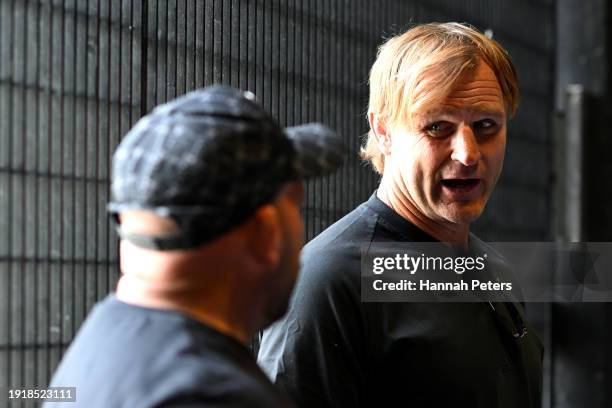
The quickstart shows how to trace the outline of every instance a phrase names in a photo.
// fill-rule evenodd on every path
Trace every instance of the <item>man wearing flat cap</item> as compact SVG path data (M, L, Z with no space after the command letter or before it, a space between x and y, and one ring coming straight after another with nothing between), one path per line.
M328 173L338 166L341 159L341 144L332 130L316 123L284 129L254 101L253 94L222 86L215 86L187 94L157 108L139 121L124 138L113 156L112 202L107 207L116 220L120 243L121 276L116 291L94 307L52 378L52 386L76 387L76 407L292 407L290 400L275 388L259 368L246 345L252 335L284 314L298 270L304 228L300 213L303 192L302 179Z

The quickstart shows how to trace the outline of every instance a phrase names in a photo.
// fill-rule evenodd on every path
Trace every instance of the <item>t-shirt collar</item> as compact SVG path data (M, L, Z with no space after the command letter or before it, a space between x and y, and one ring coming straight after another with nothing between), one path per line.
M419 228L409 221L404 218L377 197L376 190L374 192L366 203L369 208L381 217L386 226L398 235L398 239L404 241L437 242L439 241Z

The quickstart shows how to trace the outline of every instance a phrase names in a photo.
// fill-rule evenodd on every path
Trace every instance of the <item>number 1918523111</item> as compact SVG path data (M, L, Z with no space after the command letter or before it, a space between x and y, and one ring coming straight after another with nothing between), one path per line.
M76 387L49 387L43 389L21 388L8 388L8 399L40 399L52 402L76 402Z

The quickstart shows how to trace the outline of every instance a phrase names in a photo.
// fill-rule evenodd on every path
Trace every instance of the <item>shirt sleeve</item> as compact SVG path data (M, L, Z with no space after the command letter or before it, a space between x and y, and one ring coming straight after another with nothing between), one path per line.
M330 254L317 253L316 256L305 254L300 278L294 292L289 310L285 317L264 332L258 358L259 364L275 383L287 392L300 407L360 407L361 393L364 389L367 351L365 346L364 323L361 307L359 285L359 270L347 270L348 266L355 268L354 262L347 262Z

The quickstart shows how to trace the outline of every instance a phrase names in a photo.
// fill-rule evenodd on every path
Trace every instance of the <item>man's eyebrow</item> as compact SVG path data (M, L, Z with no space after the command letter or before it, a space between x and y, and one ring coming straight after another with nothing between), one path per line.
M505 110L495 107L488 107L474 107L458 109L450 108L435 108L428 110L424 112L423 116L444 115L451 115L455 114L459 111L463 110L467 110L471 114L479 114L485 116L502 117L506 114Z

